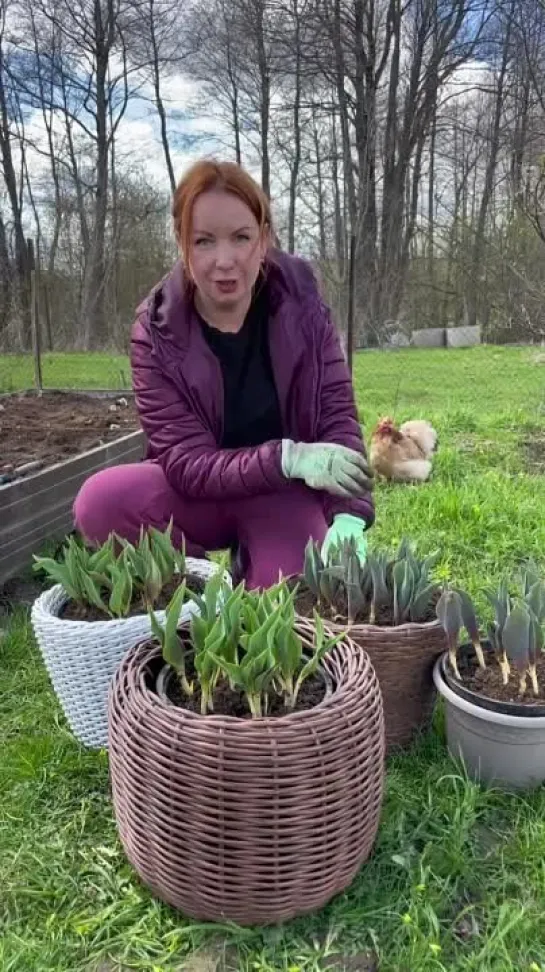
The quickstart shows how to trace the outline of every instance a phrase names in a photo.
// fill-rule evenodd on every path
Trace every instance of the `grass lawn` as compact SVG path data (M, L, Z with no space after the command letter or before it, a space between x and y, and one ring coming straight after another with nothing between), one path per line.
M78 388L99 389L110 388L114 389L130 387L130 370L126 356L107 353L66 353L42 355L42 376L44 387L55 388ZM0 355L0 393L32 387L34 379L32 356L15 354L13 355Z
M0 923L0 969L5 972L116 972L126 969L253 972L320 972L326 969L385 972L545 972L545 791L511 796L469 784L446 756L439 710L434 731L407 754L390 760L383 817L375 852L350 890L318 915L272 930L213 927L189 921L151 898L135 878L117 842L109 798L107 755L81 749L68 733L31 636L25 613L15 613L0 649ZM408 351L361 354L356 361L356 385L362 420L370 427L381 413L430 418L439 430L440 446L432 482L421 487L378 487L375 540L395 543L405 534L417 540L423 553L441 548L440 575L464 582L481 601L484 587L529 554L545 562L545 359L532 349L479 348L471 351ZM48 358L45 382L59 385L118 386L127 366L122 357L68 355ZM29 382L29 362L0 357L0 386L15 388Z

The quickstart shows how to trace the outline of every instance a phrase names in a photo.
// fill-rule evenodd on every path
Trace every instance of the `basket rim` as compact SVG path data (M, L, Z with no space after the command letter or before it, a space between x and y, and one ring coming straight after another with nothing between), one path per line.
M63 625L79 626L84 625L86 630L91 628L96 631L106 629L111 630L114 625L121 626L129 624L134 624L148 618L147 612L143 610L136 614L121 618L106 618L92 621L69 618L61 618L59 614L60 610L70 599L69 595L60 583L53 585L40 593L34 600L31 610L33 616L38 612L52 620L56 620ZM200 564L205 563L213 569L215 565L214 561L210 561L203 558L196 558L186 557L186 564L195 568ZM197 607L189 601L183 606L188 610L194 612ZM162 618L165 614L165 608L154 611L157 617ZM229 573L224 570L224 577L230 579ZM191 568L185 572L191 574Z
M440 626L440 621L436 618L427 622L405 622L400 625L384 625L371 624L367 622L350 625L347 623L343 625L322 617L323 624L333 632L338 633L345 630L349 636L351 631L369 630L385 632L385 633L430 630ZM299 615L295 606L296 619L314 626L314 619ZM287 582L300 580L301 575L292 574L286 578Z
M71 599L61 584L56 584L41 593L34 601L32 607L33 618L39 612L44 617L68 627L84 626L86 630L112 630L113 626L124 626L139 622L149 617L145 611L123 618L108 618L90 621L71 618L60 618L59 613L62 608ZM165 613L165 609L160 609L154 613L160 617Z
M322 619L325 626L335 633L345 631L349 637L351 632L370 631L380 631L386 634L399 632L426 631L442 627L438 619L426 622L405 622L400 625L390 625L386 626L368 623L368 622L350 625L348 623L345 625L325 619ZM306 621L312 625L314 621L301 615L297 615L297 619Z
M342 703L347 693L353 690L352 684L339 683L333 674L329 673L334 683L332 692L311 708L278 716L264 716L256 718L244 718L237 716L213 713L205 715L177 706L163 699L143 684L143 668L156 659L162 657L160 646L148 638L141 641L130 654L118 673L118 677L137 651L147 651L147 655L138 661L138 690L140 703L150 711L157 710L170 715L177 726L190 723L196 728L214 725L218 730L222 727L236 727L248 732L257 727L269 730L275 726L285 726L295 723L302 723L322 714L332 707ZM350 638L346 636L342 644L350 652L353 662L363 664L365 675L375 672L368 654L356 645ZM333 658L340 646L335 644L328 657ZM111 694L115 691L114 682L109 690ZM340 657L337 664L342 665ZM187 623L180 628L188 627Z

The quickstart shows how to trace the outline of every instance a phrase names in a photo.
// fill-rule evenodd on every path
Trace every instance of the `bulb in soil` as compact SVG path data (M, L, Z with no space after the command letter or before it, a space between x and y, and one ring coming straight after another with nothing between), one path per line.
M456 650L452 648L449 652L449 661L452 669L456 678L460 681L462 681L457 664Z
M480 641L474 641L473 645L478 661L479 667L482 669L486 669L486 664L483 651L481 646Z
M539 693L539 687L537 679L537 673L535 664L529 666L529 671L530 679L532 684L533 694L538 697Z

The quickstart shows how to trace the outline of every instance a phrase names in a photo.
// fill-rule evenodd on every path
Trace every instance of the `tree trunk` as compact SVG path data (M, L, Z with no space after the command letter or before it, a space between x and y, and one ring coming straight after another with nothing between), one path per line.
M24 350L31 348L31 334L28 256L24 229L21 193L18 184L12 150L12 135L8 113L8 99L5 82L3 47L0 38L0 153L5 184L11 211L15 249L16 274L18 286L17 293L21 310L21 345ZM24 156L24 146L21 142L20 149Z
M270 165L269 142L271 88L271 79L265 43L265 0L257 0L256 38L257 48L257 59L260 82L260 120L262 184L263 191L270 197Z
M295 83L293 109L293 156L290 169L289 203L288 220L288 253L295 253L295 229L296 207L299 174L301 159L301 53L300 20L298 6L298 0L294 0L294 6L293 10L295 21L294 50L295 56Z
M321 149L316 121L316 113L313 109L313 132L314 158L314 163L316 167L317 191L318 214L319 224L318 228L319 238L319 251L321 260L325 262L327 255L326 223L324 194L324 186L322 173L321 154Z
M491 130L488 158L485 173L485 178L478 212L472 256L472 270L467 295L467 322L468 326L474 326L478 323L479 313L479 293L481 286L481 276L485 245L485 232L488 211L493 194L494 182L497 166L500 141L501 123L504 105L504 93L506 77L510 54L510 41L511 37L513 5L511 5L510 13L505 26L501 64L497 82L494 112Z

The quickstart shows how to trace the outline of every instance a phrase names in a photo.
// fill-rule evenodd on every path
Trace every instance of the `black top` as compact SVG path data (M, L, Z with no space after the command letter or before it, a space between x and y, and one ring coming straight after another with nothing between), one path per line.
M268 441L283 438L281 414L271 365L268 336L268 313L264 288L253 300L240 331L236 333L225 333L211 326L198 314L205 340L220 363L224 387L224 423L221 447L233 449L256 446Z

